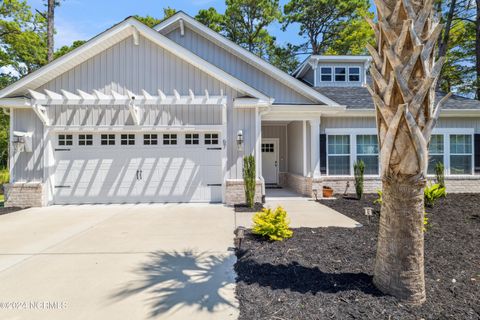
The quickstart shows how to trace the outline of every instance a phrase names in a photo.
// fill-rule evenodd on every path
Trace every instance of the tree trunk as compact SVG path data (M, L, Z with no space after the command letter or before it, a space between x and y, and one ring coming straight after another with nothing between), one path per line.
M53 60L54 46L54 16L55 4L55 0L48 0L48 4L47 23L47 61L50 62Z
M371 76L374 84L373 88L367 87L371 94L376 107L378 136L380 149L381 173L384 194L380 222L376 261L374 271L374 283L383 292L414 304L422 304L425 300L423 225L424 210L423 203L423 189L425 185L428 162L428 143L439 116L441 108L450 95L449 94L435 105L435 87L445 59L444 56L435 61L435 46L442 29L434 16L434 0L375 0L379 22L368 20L375 32L377 47L366 45L372 56Z
M456 5L456 0L451 0L449 11L446 19L445 26L443 33L443 36L439 44L438 54L438 58L440 58L446 56L448 46L451 27L455 11ZM440 76L437 82L436 90L440 89L442 74L440 74Z
M475 46L476 56L476 99L480 101L480 0L476 0L476 42Z
M413 185L409 182L405 183L394 181L383 181L383 203L381 212L376 261L374 271L374 283L381 291L389 293L403 300L419 303L424 302L426 298L424 285L423 254L424 247L423 240L423 212L424 204L423 193L424 181L415 181Z

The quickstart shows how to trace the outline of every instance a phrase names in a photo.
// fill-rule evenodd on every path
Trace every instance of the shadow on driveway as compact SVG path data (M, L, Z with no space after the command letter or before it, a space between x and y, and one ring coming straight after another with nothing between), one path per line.
M148 261L142 265L135 271L142 279L138 281L131 281L111 296L112 300L121 300L136 294L145 293L149 296L148 301L151 307L150 317L155 317L170 311L174 312L176 308L189 307L199 311L214 312L217 307L227 306L237 308L233 303L234 294L228 295L222 294L222 289L235 283L233 268L236 259L234 255L214 255L210 253L195 253L189 250L181 252L166 252L158 251L150 254Z

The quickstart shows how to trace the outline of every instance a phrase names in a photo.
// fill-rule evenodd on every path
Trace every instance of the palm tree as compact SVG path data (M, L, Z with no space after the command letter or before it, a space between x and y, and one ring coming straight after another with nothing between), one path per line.
M424 215L423 190L426 184L426 175L428 163L428 145L432 131L438 119L441 107L449 96L449 94L435 105L435 87L445 58L436 59L436 43L443 27L434 14L433 5L435 0L375 0L379 21L368 20L375 32L377 49L372 46L367 47L373 59L371 71L374 86L368 88L375 102L378 133L381 157L381 174L383 185L383 203L381 211L376 260L374 270L374 283L383 292L415 304L422 304L425 300L423 219Z

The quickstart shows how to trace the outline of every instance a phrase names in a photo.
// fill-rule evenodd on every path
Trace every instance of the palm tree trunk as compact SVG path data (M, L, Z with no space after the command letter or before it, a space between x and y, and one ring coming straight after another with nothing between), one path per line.
M401 299L415 303L421 303L425 301L424 274L423 266L424 262L423 252L424 248L423 237L423 192L424 182L413 184L409 182L403 183L388 180L383 182L383 202L381 214L377 248L377 253L374 271L374 284L382 291L393 295Z
M423 218L424 213L423 200L423 189L426 183L426 176L428 164L428 143L439 116L442 105L450 95L449 94L435 106L435 87L446 57L436 59L435 47L442 28L434 14L434 0L375 0L379 22L368 21L375 32L377 47L366 45L372 57L371 75L374 83L373 88L368 87L375 104L381 163L381 175L383 183L383 201L380 220L376 259L374 271L374 283L383 292L414 304L422 304L425 300Z

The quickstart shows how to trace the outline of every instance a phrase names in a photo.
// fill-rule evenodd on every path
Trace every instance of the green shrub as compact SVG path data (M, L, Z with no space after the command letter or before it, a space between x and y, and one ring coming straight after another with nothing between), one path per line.
M255 159L253 155L248 155L250 156L245 156L243 160L244 162L243 172L244 186L246 203L248 207L252 208L254 207L254 203L256 184L256 178Z
M441 197L445 197L446 195L446 188L437 183L438 184L428 185L424 188L424 194L425 206L428 207L433 207L436 200L440 198Z
M8 169L0 169L0 185L4 184L9 183L9 173Z
M289 227L290 220L287 217L287 212L281 207L277 207L274 211L270 208L265 208L260 212L256 213L253 218L254 225L252 231L254 234L259 235L263 237L267 237L270 241L280 241L292 237L293 231Z
M378 197L373 203L373 204L377 204L382 205L383 201L383 191L379 189L377 191Z
M422 230L424 231L422 232L426 232L428 227L428 222L429 218L427 218L427 212L425 211L424 210L423 226Z
M364 189L364 175L365 165L363 161L359 160L354 163L355 188L357 197L360 200L362 198Z
M440 187L446 188L445 187L445 173L444 175L445 169L444 164L441 162L437 162L435 166L436 183L440 185Z

